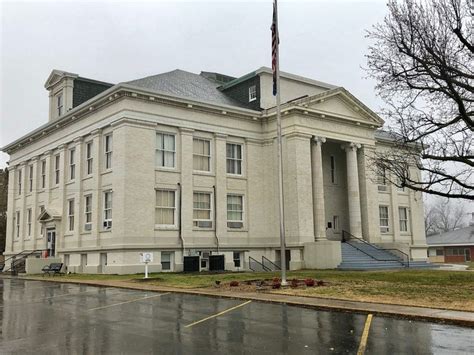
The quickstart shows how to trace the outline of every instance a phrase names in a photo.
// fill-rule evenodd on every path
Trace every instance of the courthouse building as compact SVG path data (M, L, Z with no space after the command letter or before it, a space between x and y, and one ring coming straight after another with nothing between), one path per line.
M249 267L249 257L262 261L262 256L278 264L280 258L279 241L276 118L275 100L272 94L272 74L269 68L262 68L238 78L207 71L196 74L178 70L114 85L54 69L44 85L49 92L49 122L1 149L10 155L6 258L26 250L48 249L48 254L62 260L71 272L101 273L131 273L143 270L139 254L145 252L152 252L151 271L182 271L184 256L199 256L201 270L209 269L209 255L225 255L225 270L243 270ZM336 268L341 262L341 242L343 230L374 244L405 250L413 260L426 260L427 253L421 194L388 183L383 173L375 174L372 159L374 152L392 149L392 138L382 131L383 120L344 88L295 75L281 72L284 187L286 237L290 268Z

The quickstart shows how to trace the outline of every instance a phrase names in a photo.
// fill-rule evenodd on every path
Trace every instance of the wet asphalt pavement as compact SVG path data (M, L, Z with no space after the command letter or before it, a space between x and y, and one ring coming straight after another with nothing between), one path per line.
M0 354L152 354L357 354L366 320L366 315L321 311L282 305L236 300L168 293L159 293L71 284L59 284L28 280L0 278L0 289L3 295L0 306L1 333L0 338ZM373 316L367 340L366 354L474 354L474 329Z

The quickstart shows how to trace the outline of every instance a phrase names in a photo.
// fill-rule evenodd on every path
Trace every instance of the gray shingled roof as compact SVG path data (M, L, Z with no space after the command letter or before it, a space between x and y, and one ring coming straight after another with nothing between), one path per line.
M198 101L241 107L246 107L245 105L227 96L217 88L220 84L207 79L203 76L178 69L170 72L155 75L127 82L126 84L172 94L178 96L192 99Z
M452 231L430 236L427 236L427 245L465 245L470 244L474 245L474 226L470 226L468 227L462 228Z

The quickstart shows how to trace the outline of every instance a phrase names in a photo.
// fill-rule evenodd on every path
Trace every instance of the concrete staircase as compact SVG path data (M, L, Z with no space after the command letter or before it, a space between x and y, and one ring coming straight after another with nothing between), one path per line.
M379 249L367 243L360 242L351 240L350 243L341 243L342 253L342 262L337 268L343 270L375 270L394 269L407 268L407 263L397 256L386 250ZM430 268L437 267L424 261L410 261L409 268Z

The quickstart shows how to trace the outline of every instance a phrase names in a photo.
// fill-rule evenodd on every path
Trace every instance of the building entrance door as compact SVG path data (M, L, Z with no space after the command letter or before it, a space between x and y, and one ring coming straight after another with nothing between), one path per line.
M465 249L465 261L471 261L471 256L470 249Z
M54 257L55 256L55 252L56 234L55 229L50 229L52 230L47 230L47 244L48 256Z

